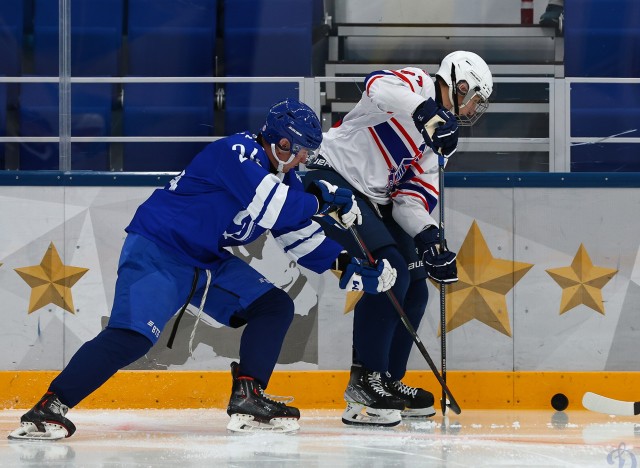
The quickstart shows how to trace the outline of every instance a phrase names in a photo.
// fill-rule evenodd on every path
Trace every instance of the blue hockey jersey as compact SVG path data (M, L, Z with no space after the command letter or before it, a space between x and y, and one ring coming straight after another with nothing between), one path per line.
M223 247L249 244L268 229L285 252L302 266L319 273L327 270L343 248L325 235L319 224L310 218L319 210L316 196L305 193L301 180L294 169L287 172L282 181L269 171L270 163L266 152L249 133L238 133L212 143L203 149L182 172L161 189L157 189L137 210L126 231L144 236L175 255L187 264L207 269L213 267L217 261L233 255Z

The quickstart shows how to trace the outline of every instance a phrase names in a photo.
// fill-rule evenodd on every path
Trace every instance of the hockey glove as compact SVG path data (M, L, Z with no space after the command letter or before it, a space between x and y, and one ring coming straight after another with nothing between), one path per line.
M343 272L339 281L339 287L348 291L364 291L365 293L374 294L387 291L394 285L397 275L396 269L391 267L390 263L385 259L380 260L374 265L359 258L351 257L344 251L337 259L337 269Z
M359 208L351 190L335 186L323 180L314 181L306 190L318 199L319 209L316 216L327 216L326 220L334 224L343 229L349 229L354 223L358 225L362 224L362 216Z
M439 229L435 226L431 226L417 234L414 239L419 252L422 256L422 260L426 271L429 277L439 283L452 283L458 281L457 270L456 253L449 251L446 244L446 240L440 242L439 235Z
M438 105L433 99L429 98L417 107L412 116L417 129L422 133L425 142L434 152L442 154L443 157L448 158L456 151L458 142L458 124L455 116L449 111Z

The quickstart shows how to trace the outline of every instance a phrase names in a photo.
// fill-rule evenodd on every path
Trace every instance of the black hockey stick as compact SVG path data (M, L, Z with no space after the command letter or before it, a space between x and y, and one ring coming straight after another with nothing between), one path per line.
M441 373L443 381L446 382L446 331L446 285L440 282L440 298L441 354ZM438 151L439 181L439 195L438 199L439 211L439 238L441 243L445 242L444 207L444 156ZM443 416L445 414L446 404L446 396L443 390L441 404Z
M446 409L444 405L448 406L454 413L461 414L461 409L438 370L426 349L392 290L387 290L386 294L400 317L402 322L406 329L412 337L414 342L431 369L441 386L443 391L443 415ZM359 247L370 263L375 265L375 260L357 231L353 225L349 229ZM448 402L445 398L448 397Z
M446 360L446 350L447 346L446 341L446 284L440 282L440 315L441 349L441 377L446 384L446 371L447 367ZM439 180L439 193L438 197L439 213L439 236L441 247L444 245L445 239L444 208L444 178L445 158L440 151L434 151L438 158ZM435 132L436 128L445 122L442 118L437 115L429 120L426 125L426 130L432 137ZM454 86L454 94L455 112L457 115L458 111L455 81L455 68L452 64L452 75ZM445 415L447 406L446 401L446 396L443 386L443 391L441 401L442 414Z

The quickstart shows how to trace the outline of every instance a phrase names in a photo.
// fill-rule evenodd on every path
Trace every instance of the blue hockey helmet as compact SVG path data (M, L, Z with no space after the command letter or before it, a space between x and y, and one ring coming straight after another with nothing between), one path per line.
M295 99L288 98L272 106L261 131L262 136L268 144L279 146L279 141L284 137L290 142L290 149L293 156L303 149L307 150L309 157L315 152L322 142L322 133L320 121L314 111L307 105Z

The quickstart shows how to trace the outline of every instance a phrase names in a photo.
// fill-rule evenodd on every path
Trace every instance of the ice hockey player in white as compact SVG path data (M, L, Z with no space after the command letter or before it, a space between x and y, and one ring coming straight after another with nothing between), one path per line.
M345 117L326 133L317 156L306 165L310 170L304 179L307 185L321 179L353 190L362 212L363 224L357 229L365 243L376 258L386 258L397 271L398 277L392 290L416 330L424 314L428 297L427 276L440 283L457 282L456 254L447 249L445 240L440 241L437 221L430 215L438 201L438 153L449 159L457 149L459 125L473 125L486 110L493 86L492 75L484 59L469 51L455 51L442 60L434 82L429 74L416 67L375 71L366 77L361 99ZM401 415L423 417L435 415L433 394L423 389L411 387L402 383L413 341L387 297L365 294L355 307L353 338L353 362L350 381L345 393L347 407L342 419L347 424L368 424L392 426L401 422ZM360 251L348 234L328 226L324 231L354 254Z

